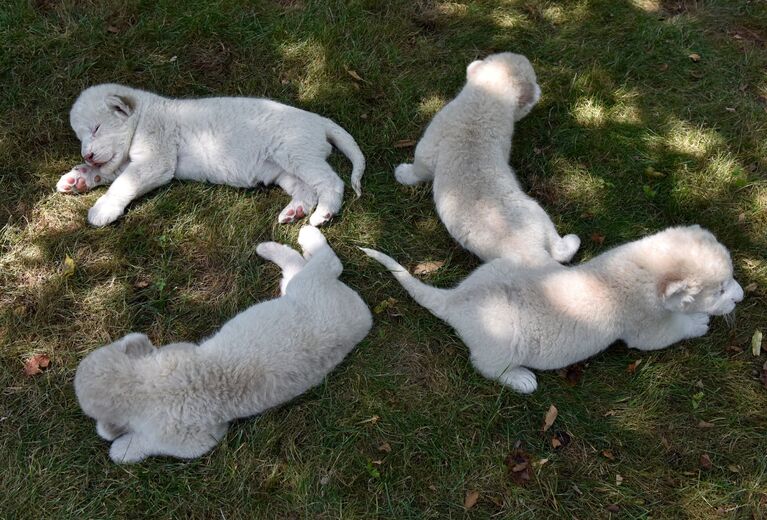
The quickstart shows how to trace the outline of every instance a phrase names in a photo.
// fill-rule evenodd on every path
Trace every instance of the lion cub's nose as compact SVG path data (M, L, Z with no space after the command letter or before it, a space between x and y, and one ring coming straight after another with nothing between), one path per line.
M743 300L744 296L744 292L741 286L737 282L733 282L735 283L735 287L733 300L736 302L739 302Z
M91 152L87 154L82 157L86 160L84 161L92 161L94 157L94 153L92 152Z

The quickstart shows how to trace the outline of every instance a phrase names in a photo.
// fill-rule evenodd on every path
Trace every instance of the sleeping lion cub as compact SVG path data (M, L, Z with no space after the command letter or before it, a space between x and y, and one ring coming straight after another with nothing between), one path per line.
M448 231L461 245L485 261L497 258L516 258L526 267L554 261L569 262L580 247L580 239L575 235L560 236L545 210L522 190L509 164L512 136L515 122L525 117L539 100L540 91L532 65L524 56L511 53L499 53L471 63L467 68L467 81L460 94L435 116L417 145L413 164L400 164L395 171L396 180L405 185L433 180L433 195L437 211Z
M438 289L419 282L393 259L377 251L362 249L366 254L386 266L415 300L455 328L470 350L472 363L480 373L521 393L532 393L537 387L536 377L529 369L549 370L562 368L595 355L617 340L624 340L629 347L645 350L661 349L681 340L702 336L708 331L709 316L729 314L743 298L743 290L734 279L730 255L711 233L696 226L675 227L615 248L581 265L568 267L553 263L541 268L521 268L509 259L498 259L480 267L453 290Z
M343 266L317 228L306 226L298 233L304 256L289 247L272 242L259 244L257 251L259 255L277 264L282 270L282 297L252 306L229 321L215 335L199 344L179 343L155 348L146 335L134 333L88 354L79 365L75 377L75 391L82 410L96 421L97 434L111 442L110 457L117 463L133 463L155 454L194 459L214 447L225 434L230 420L257 414L294 398L322 381L367 334L372 325L371 313L358 294L338 279Z
M361 192L360 182L365 166L364 156L350 134L330 119L267 99L227 97L182 100L165 98L148 92L115 84L102 84L87 89L81 93L70 111L71 125L81 143L81 153L86 162L62 176L57 185L58 191L68 193L82 192L103 184L112 184L107 191L88 212L88 222L95 226L104 226L119 218L131 201L175 178L246 187L277 183L293 198L279 215L279 223L292 222L309 214L317 206L309 221L313 225L322 225L341 209L344 184L326 160L332 149L331 142L353 162L351 184L358 196Z

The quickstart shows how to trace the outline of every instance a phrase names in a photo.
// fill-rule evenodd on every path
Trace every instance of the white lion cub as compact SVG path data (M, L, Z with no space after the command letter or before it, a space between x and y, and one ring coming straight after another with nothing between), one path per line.
M224 435L231 420L256 414L290 400L321 382L368 333L372 325L371 313L358 294L340 281L342 264L317 228L306 226L301 229L298 239L305 256L288 247L273 242L261 243L257 249L259 255L277 264L282 270L282 297L252 306L229 321L215 335L199 344L181 343L155 348L146 335L135 333L94 351L84 358L78 367L75 378L76 395L85 414L95 419L98 435L111 442L110 457L117 463L134 463L154 454L194 459L214 447Z
M436 115L416 147L413 164L400 164L395 171L396 180L405 185L433 180L433 194L438 214L449 232L461 245L485 261L503 257L516 258L524 265L537 265L554 259L559 262L568 262L578 250L581 240L575 235L560 237L545 210L532 198L523 192L508 163L514 124L528 114L541 96L533 68L525 56L511 53L500 53L472 63L467 67L467 82L460 94Z
M470 350L472 363L480 373L521 393L532 393L537 387L536 377L528 368L543 370L560 369L599 353L616 340L624 340L629 347L645 350L661 349L683 339L703 336L708 330L709 316L729 314L743 298L743 290L734 279L730 255L711 233L697 226L672 228L613 249L581 265L569 268L553 262L538 268L523 268L508 259L499 259L483 265L452 290L434 288L418 281L393 259L377 251L363 248L367 254L387 267L416 301L455 328Z
M359 197L361 191L360 184L365 165L364 157L352 136L330 119L266 99L229 97L183 100L169 99L144 91L114 84L102 84L84 90L71 108L70 123L81 143L81 153L87 164L79 165L59 179L57 190L68 193L83 192L105 183L112 185L88 212L88 221L95 226L104 226L119 218L132 200L168 182L173 178L202 181L242 187L277 183L293 198L279 215L279 223L292 222L308 214L317 206L309 221L313 226L325 223L341 209L344 184L326 161L333 143L354 163L350 183Z

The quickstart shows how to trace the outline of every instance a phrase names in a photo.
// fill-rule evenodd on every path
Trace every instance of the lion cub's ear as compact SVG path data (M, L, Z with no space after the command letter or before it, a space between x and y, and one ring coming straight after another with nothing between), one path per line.
M482 60L476 60L472 62L467 66L467 78L471 78L477 71L479 66L483 63Z
M155 348L149 339L145 334L135 333L130 333L120 340L119 344L124 350L127 356L136 358L146 356L154 352Z
M135 107L135 101L131 98L127 96L109 95L105 97L105 102L108 108L116 115L122 119L127 119L133 114Z
M694 301L694 297L701 291L698 285L690 280L681 279L674 277L668 277L660 282L659 290L663 305L667 309L673 311L683 311Z

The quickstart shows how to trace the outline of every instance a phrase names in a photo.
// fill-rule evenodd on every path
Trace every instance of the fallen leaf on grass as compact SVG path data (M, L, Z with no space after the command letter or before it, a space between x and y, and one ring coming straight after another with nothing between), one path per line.
M700 62L701 58L701 56L697 53L692 53L688 56L694 63Z
M761 353L761 348L763 335L760 329L756 329L752 337L751 342L752 354L755 356L759 356Z
M464 507L467 511L475 506L479 498L479 492L475 490L471 490L466 493L464 503Z
M390 297L377 304L372 311L376 314L380 314L385 311L389 311L389 314L394 315L400 315L396 312L395 307L398 301L394 297Z
M577 364L571 365L563 369L558 371L559 376L565 379L568 385L572 387L576 386L580 381L582 377L583 373L583 365L579 363Z
M416 275L421 275L431 273L437 270L442 267L445 263L445 261L431 261L427 262L424 262L417 264L412 273Z
M701 402L702 402L705 394L701 391L696 393L691 396L691 401L692 407L695 411L699 407Z
M376 415L375 415L370 418L365 420L360 421L356 424L362 424L369 423L374 425L380 420L380 416Z
M647 177L654 178L664 178L666 175L663 173L656 170L651 166L649 166L645 168L644 172Z
M62 276L66 278L71 277L75 273L76 269L76 265L73 259L68 255L66 255L64 261L62 271Z
M119 28L113 25L111 25L107 27L107 31L113 34L115 34L119 33Z
M667 69L668 71L669 65L666 63L664 63L659 66L659 70L662 72L665 72Z
M417 141L410 139L403 139L405 140L400 140L394 143L393 147L396 148L406 148L411 147L416 145Z
M635 362L631 363L627 366L626 371L630 374L634 374L636 371L637 367L641 364L642 360L643 359L637 359Z
M26 376L33 376L42 372L46 368L50 365L50 360L48 356L44 354L38 354L33 356L26 360L24 366L23 370Z
M545 432L552 426L558 415L558 411L556 407L552 404L546 414L544 419L544 423L542 427L542 431Z
M148 287L150 283L148 279L144 278L143 278L136 280L133 285L135 289L136 288L139 289L143 289Z
M390 453L392 450L391 446L388 442L384 442L377 448L379 452L380 451L386 453Z
M709 455L705 453L700 456L700 467L705 470L711 470L713 467L713 465Z
M727 466L727 468L728 470L734 473L740 473L741 470L740 469L738 466L731 464Z
M616 486L620 486L623 482L624 479L623 478L620 474L616 474L615 478Z
M715 424L702 420L697 424L697 428L706 429L715 427Z
M365 81L355 70L351 69L346 69L346 72L355 80L359 82L365 82Z
M551 440L551 444L553 449L565 448L570 444L571 440L571 436L566 432L562 431L557 431L554 435Z
M605 509L610 512L613 513L617 513L620 511L620 507L616 504L611 504L607 506L606 505Z
M524 485L531 479L530 468L530 455L526 452L520 449L515 449L511 454L507 456L505 463L509 471L512 481L518 485Z
M745 287L745 292L752 292L756 291L757 287L758 287L757 283L753 282Z
M593 233L592 233L590 238L592 242L598 245L602 245L604 243L605 239L605 235L597 232Z
M611 449L606 449L601 452L604 457L612 461L613 460L615 460L615 456Z

